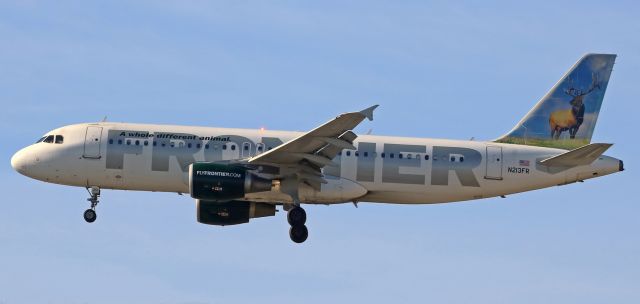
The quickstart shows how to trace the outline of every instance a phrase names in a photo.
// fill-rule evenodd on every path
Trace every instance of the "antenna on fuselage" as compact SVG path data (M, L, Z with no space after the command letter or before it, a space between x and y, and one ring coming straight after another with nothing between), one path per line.
M106 122L107 120L107 116L105 115L101 121L102 122Z

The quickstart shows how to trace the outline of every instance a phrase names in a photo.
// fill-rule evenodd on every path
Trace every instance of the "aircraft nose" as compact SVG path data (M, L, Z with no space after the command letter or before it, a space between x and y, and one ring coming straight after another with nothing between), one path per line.
M28 163L27 156L27 152L23 149L14 154L11 159L11 165L13 169L22 174L25 174Z

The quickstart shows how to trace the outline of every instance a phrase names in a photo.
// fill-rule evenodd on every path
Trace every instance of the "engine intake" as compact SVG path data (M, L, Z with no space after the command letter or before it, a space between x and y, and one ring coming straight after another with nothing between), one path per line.
M223 202L243 198L246 193L270 191L272 186L272 181L267 179L261 178L249 172L245 167L234 165L229 165L213 163L192 163L189 168L189 184L191 196L196 199Z

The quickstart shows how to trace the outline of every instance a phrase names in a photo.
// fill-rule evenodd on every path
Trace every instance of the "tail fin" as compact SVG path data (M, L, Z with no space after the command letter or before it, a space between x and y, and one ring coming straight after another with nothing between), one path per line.
M568 149L576 148L590 143L595 126L616 56L612 54L587 54L581 58L529 112L509 133L496 140L497 142Z

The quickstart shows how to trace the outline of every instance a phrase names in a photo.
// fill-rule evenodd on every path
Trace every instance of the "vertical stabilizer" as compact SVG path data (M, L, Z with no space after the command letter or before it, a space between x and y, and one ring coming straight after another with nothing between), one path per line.
M576 148L590 143L614 63L616 55L612 54L587 54L580 59L509 133L496 140L497 142L568 149Z

